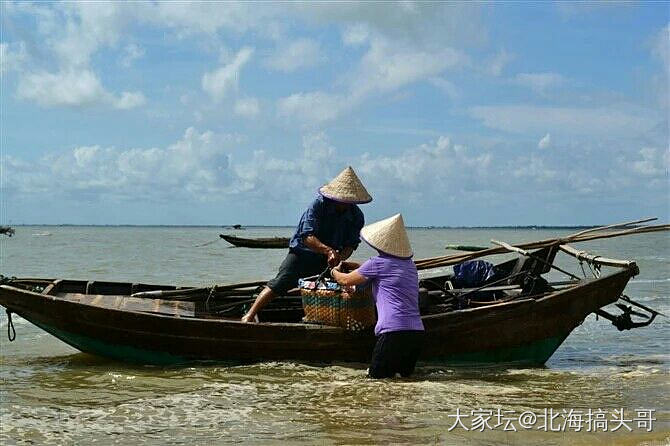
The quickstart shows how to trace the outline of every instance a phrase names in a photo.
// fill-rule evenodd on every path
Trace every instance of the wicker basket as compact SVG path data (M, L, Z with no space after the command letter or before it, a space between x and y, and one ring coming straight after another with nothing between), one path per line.
M363 330L375 324L376 320L375 309L370 287L360 288L356 287L342 287L335 282L325 281L318 282L313 279L299 279L299 285L305 315L303 319L304 322L321 324L340 327L354 331Z

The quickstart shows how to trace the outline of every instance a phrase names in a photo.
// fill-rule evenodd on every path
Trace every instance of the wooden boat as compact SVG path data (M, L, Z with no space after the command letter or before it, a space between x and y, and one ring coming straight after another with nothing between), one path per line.
M0 226L0 234L5 234L11 237L15 234L15 230L12 227L8 226Z
M289 360L304 362L349 362L364 363L369 360L375 339L372 329L356 332L334 327L303 323L302 299L294 291L276 299L259 314L260 323L243 323L239 320L262 281L208 288L198 288L95 281L3 278L0 287L0 303L10 315L14 313L81 351L123 361L150 364L182 364L197 361L236 361ZM601 308L621 300L637 305L622 294L630 278L639 273L634 261L621 261L593 256L556 243L495 266L499 278L480 287L465 289L451 289L452 275L442 275L421 279L421 309L426 336L421 362L462 365L497 364L543 364L575 328L594 312L613 321L620 330L648 325L658 313L645 307L650 313L644 322L633 322L631 316L641 314L621 304L623 315L613 316ZM542 275L554 268L553 259L560 249L593 266L594 271L612 267L611 272L559 282L543 282Z
M272 249L283 249L288 248L289 244L290 238L286 237L253 238L243 238L225 234L219 234L220 237L233 245L238 247Z

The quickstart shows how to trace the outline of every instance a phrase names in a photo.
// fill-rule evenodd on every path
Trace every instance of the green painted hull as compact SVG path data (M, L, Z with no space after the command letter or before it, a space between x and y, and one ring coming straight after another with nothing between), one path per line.
M568 336L552 337L514 347L449 355L439 358L433 358L425 363L457 366L490 365L521 364L541 365L546 362L567 337ZM43 324L36 324L42 329L75 348L83 352L120 361L141 364L164 365L176 365L204 361L171 354L167 352L144 349L131 346L107 343L95 338L68 332Z

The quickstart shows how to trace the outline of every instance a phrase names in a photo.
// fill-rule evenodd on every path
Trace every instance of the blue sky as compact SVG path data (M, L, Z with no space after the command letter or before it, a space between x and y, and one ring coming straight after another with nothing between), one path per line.
M0 164L0 223L294 225L319 186L351 164L375 200L362 208L369 222L402 212L408 225L563 225L604 223L650 216L670 219L668 111L670 15L668 3L284 3L90 2L46 3L1 3Z

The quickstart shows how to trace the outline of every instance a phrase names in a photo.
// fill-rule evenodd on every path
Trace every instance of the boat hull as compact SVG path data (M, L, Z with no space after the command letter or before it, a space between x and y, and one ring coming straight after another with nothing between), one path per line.
M236 247L267 249L285 249L289 247L290 238L284 237L258 238L244 238L232 236L230 235L220 234L220 237Z
M290 360L304 362L368 362L375 342L373 331L351 332L340 328L296 323L271 323L245 324L235 320L207 319L112 308L76 302L7 285L0 285L0 301L1 305L81 351L122 361L147 364L183 364L196 361L237 362L272 360ZM424 347L420 361L453 365L512 364L540 365L545 363L571 332L592 312L617 300L634 271L621 270L613 274L537 299L524 299L482 307L422 317L426 331Z

